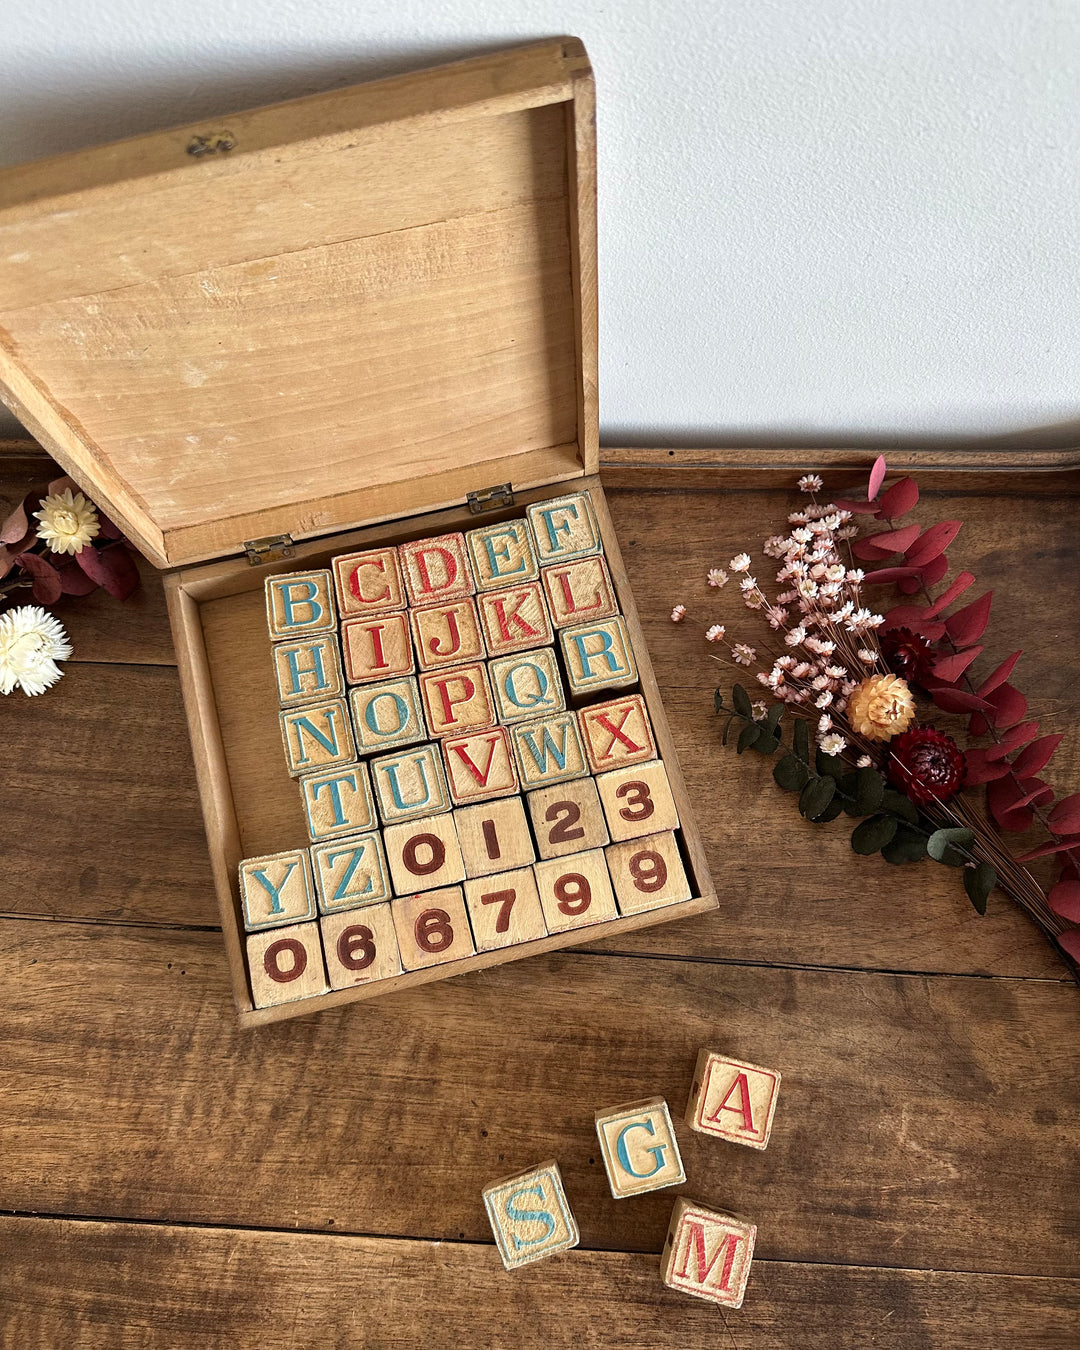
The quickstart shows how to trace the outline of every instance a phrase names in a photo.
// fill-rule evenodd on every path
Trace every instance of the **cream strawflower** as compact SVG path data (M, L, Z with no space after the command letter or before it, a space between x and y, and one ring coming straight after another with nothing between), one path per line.
M48 495L40 502L42 509L32 514L40 521L37 531L38 537L46 541L51 552L66 554L78 554L99 532L99 523L96 508L79 493L73 494L68 487L63 492Z
M729 578L727 573L722 568L713 568L708 571L707 578L708 585L712 587L721 588L727 584Z
M841 753L846 747L847 743L844 737L834 732L826 735L820 739L819 744L823 753L829 756L835 756Z
M9 694L18 686L28 695L38 695L58 681L62 673L56 665L57 661L67 659L73 652L64 629L56 618L40 607L30 605L11 609L0 615L0 693Z
M908 728L915 716L915 706L907 683L901 678L894 675L872 675L860 682L851 693L847 709L848 721L858 734L870 740L887 741Z

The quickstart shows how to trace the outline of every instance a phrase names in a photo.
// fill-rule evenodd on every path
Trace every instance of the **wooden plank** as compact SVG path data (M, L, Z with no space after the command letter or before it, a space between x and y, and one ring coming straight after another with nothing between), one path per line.
M1074 1069L1080 990L1051 982L808 972L560 953L292 1021L241 1032L233 1018L225 958L217 934L6 920L0 927L0 978L7 993L0 1013L0 1094L5 1104L0 1210L325 1230L452 1239L489 1240L480 1191L492 1179L556 1156L587 1247L658 1252L670 1217L670 1198L657 1193L628 1206L610 1198L592 1125L594 1110L649 1094L663 1095L678 1115L702 1044L781 1070L785 1080L768 1152L732 1147L681 1129L680 1144L695 1200L720 1210L733 1201L759 1225L758 1251L763 1258L1080 1276L1080 1086ZM666 1015L644 1018L637 1010L658 1005Z

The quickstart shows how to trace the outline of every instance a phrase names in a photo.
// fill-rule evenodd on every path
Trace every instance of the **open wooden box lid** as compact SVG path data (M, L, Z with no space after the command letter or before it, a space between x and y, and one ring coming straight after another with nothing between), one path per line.
M594 104L591 71L581 42L565 38L291 102L0 172L0 394L23 423L159 567L241 552L249 542L284 535L297 539L454 504L504 482L522 489L594 473L597 467Z

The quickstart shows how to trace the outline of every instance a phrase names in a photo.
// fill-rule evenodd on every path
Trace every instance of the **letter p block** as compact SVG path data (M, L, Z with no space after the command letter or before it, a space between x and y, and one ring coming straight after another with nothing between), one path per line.
M652 1098L597 1112L595 1117L597 1134L613 1198L624 1198L683 1183L686 1177L667 1104L663 1098Z
M579 1231L567 1201L558 1164L553 1160L540 1164L526 1172L488 1186L483 1191L484 1203L504 1267L510 1270L579 1245Z

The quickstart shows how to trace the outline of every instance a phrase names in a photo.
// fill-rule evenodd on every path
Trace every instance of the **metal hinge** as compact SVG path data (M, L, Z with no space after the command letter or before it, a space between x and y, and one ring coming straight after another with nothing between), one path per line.
M244 542L243 546L250 565L255 566L292 557L294 552L294 542L290 535L286 533Z
M471 513L475 514L514 505L514 496L511 482L486 489L467 493L467 499L468 507Z

